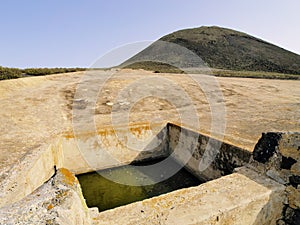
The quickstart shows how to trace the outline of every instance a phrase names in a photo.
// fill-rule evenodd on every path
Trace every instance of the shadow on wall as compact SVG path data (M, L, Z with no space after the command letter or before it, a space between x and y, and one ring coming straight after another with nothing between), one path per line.
M266 191L267 195L262 197L268 202L261 208L253 225L286 224L296 225L300 224L300 208L291 203L292 199L299 199L299 190L294 189L300 184L300 177L294 174L298 167L297 166L300 162L300 156L298 151L300 147L300 133L265 133L256 145L252 155L250 152L223 142L219 143L220 149L216 154L207 154L216 157L206 170L199 172L198 167L201 159L207 150L207 146L209 142L209 137L176 125L169 123L167 125L167 134L164 148L168 148L168 153L177 161L180 163L184 162L186 154L192 156L184 165L187 170L204 182L211 180L233 173L236 169L238 173L242 174L263 187ZM291 182L291 177L295 178L293 188ZM288 191L287 197L285 189L290 190L292 187L292 191ZM212 144L220 141L213 139ZM247 172L250 168L251 172Z
M149 142L147 146L143 147L141 151L130 151L126 146L121 144L115 134L108 131L103 131L102 140L107 145L113 156L122 157L122 165L141 162L170 156L181 165L200 180L204 182L215 179L233 173L236 168L243 167L244 169L237 171L262 187L264 191L262 196L254 201L249 200L249 204L256 204L260 208L254 207L257 212L256 220L253 224L259 225L264 224L276 224L277 221L285 221L289 224L299 224L297 209L291 204L283 205L286 197L284 194L285 186L281 184L289 185L289 180L284 182L285 176L280 172L286 172L289 162L299 161L296 159L291 160L291 155L278 150L286 149L282 145L288 143L288 134L272 135L263 135L263 140L259 141L253 153L229 144L209 137L188 129L169 123L160 129L154 139ZM199 164L204 155L213 157L212 163L203 171L199 171ZM99 166L98 169L102 169L120 166L115 164L110 164L101 157L102 162L97 162ZM169 167L152 167L156 171L162 171L168 174L173 172L174 168L168 171ZM138 133L142 138L147 130L143 128ZM153 175L150 170L145 169L143 173ZM74 156L74 149L71 144L70 151L72 156ZM80 164L77 159L75 163L69 162L71 166ZM155 182L161 180L160 176L154 179ZM97 149L92 149L93 154L95 154ZM218 151L215 151L216 146L220 147ZM252 171L247 173L247 168ZM243 216L248 216L245 211ZM256 215L256 211L250 214ZM124 128L125 136L127 131ZM88 143L87 138L83 139ZM264 202L254 202L260 200ZM289 142L292 144L295 140ZM185 156L189 156L188 160ZM126 154L126 159L123 158Z

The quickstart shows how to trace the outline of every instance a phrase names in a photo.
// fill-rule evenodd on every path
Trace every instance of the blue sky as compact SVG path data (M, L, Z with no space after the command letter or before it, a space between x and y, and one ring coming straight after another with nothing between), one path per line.
M300 54L300 46L299 42L300 32L299 26L300 20L300 1L294 0L281 1L273 0L235 0L228 0L224 1L210 0L205 1L199 0L151 0L146 1L138 0L109 0L80 0L45 0L41 1L25 0L2 0L1 4L0 23L1 27L0 38L0 65L12 67L88 67L98 58L117 47L129 43L143 41L153 41L168 33L184 28L197 27L204 25L214 25L237 29L271 42L296 53Z

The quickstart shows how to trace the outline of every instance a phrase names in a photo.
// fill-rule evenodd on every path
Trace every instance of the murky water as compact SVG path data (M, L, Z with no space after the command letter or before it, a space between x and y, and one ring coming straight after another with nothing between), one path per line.
M165 176L164 169L160 168L154 170L150 172L142 169L143 166L157 163L157 161L151 161L153 162L142 163L135 167L127 166L122 166L101 171L102 176L95 172L78 175L76 175L81 185L82 191L87 203L88 207L98 207L100 212L102 211L131 203L163 194L179 189L199 185L200 181L186 170L182 168L173 176L161 182L150 185L140 186L142 184L148 179L154 181L159 177ZM168 169L178 168L179 165L173 160L168 165ZM122 183L123 182L130 183L137 186L120 184L111 180L117 180Z

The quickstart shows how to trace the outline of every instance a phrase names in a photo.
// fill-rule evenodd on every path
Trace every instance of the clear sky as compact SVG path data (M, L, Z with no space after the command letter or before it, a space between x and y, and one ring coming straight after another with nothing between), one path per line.
M185 28L214 25L236 29L266 40L296 53L300 54L300 12L300 1L296 0L218 0L150 0L146 1L140 0L46 0L39 1L35 0L2 0L0 7L0 40L0 65L12 67L88 67L98 58L118 46L146 40L153 41L168 33Z

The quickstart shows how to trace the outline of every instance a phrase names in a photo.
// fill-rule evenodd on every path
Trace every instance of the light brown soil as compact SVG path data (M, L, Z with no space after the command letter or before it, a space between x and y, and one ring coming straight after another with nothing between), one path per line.
M80 110L91 109L95 115L94 119L98 128L105 126L111 126L112 120L111 113L113 109L113 120L126 124L125 117L128 113L129 123L144 122L154 123L168 121L180 124L180 112L192 104L197 110L200 126L198 130L204 133L210 134L211 116L211 109L203 91L191 77L180 74L155 74L143 71L124 70L113 74L109 71L98 71L95 76L91 76L84 81L87 91L93 90L93 94L98 93L100 84L105 83L98 96L96 105L86 101L83 96L78 96L78 84L83 76L84 72L54 75L43 77L31 77L0 82L0 171L4 171L20 160L33 149L57 136L62 132L72 130L72 111L74 95L76 99L75 106ZM219 83L222 91L226 112L226 127L224 140L252 151L254 146L262 132L275 131L300 131L300 81L292 80L275 80L240 78L221 78L215 78ZM153 92L154 97L141 98L134 102L130 101L130 95L125 100L122 96L115 101L117 96L127 87L131 95L142 95L145 90L141 90L131 82L141 81L144 77L153 77L157 80L152 83L155 87L149 87ZM162 99L159 93L155 91L156 86L160 88L171 96L168 100ZM191 98L190 102L183 101L180 97L183 90ZM164 80L173 81L173 85L169 86L163 82Z

